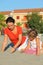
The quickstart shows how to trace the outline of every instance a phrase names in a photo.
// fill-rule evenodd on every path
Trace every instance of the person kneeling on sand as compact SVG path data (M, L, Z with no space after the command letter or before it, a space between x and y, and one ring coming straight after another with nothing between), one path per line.
M12 46L11 51L12 53L15 52L15 51L18 47L18 50L23 49L27 46L27 37L26 36L22 36L22 28L19 26L13 25L15 24L15 20L11 17L8 17L6 20L7 28L4 29L4 40L2 44L2 52L6 51L5 50L8 38L8 36L11 41L13 45L13 48ZM21 47L21 45L22 45L22 46Z

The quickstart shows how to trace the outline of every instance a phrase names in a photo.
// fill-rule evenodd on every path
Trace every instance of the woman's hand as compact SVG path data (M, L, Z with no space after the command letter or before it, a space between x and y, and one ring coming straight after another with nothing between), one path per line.
M12 48L11 51L11 53L14 53L16 49L14 48Z

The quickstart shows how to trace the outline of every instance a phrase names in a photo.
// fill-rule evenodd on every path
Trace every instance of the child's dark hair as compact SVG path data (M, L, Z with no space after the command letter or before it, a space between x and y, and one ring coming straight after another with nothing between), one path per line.
M37 30L33 29L31 29L28 33L29 38L30 37L34 37L34 38L38 35Z
M11 18L13 17L8 17L6 20L6 24L9 22L15 23L15 19Z

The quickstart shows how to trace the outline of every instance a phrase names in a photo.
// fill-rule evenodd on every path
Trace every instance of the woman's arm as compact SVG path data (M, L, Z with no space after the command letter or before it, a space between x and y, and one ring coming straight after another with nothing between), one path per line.
M15 49L21 44L22 38L22 34L19 35L19 40L18 41L14 47Z
M4 51L7 43L8 37L5 33L4 38L4 40L2 44L2 52L4 52Z
M36 55L40 55L40 39L38 38L36 38L36 48L37 46L36 51Z
M22 39L22 34L19 34L19 39L15 46L11 49L12 54L21 43Z

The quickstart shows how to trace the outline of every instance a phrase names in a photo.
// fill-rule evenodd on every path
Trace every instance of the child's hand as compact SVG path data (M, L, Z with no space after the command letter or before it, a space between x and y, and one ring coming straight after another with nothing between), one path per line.
M36 55L39 56L41 54L37 52L36 51Z
M40 54L43 54L43 47L40 51Z
M25 50L26 49L21 49L20 51L22 54Z
M36 54L38 56L41 54Z

